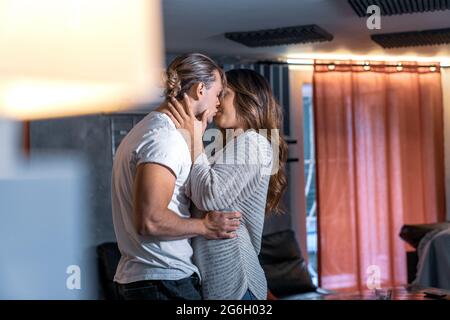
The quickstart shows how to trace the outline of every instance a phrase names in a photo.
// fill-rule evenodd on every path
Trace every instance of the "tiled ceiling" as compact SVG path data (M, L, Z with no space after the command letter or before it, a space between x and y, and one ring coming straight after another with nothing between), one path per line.
M370 55L375 56L386 55L399 56L450 57L450 45L438 45L403 48L385 49L371 40L371 35L375 34L450 28L450 10L387 16L381 16L381 30L369 30L366 25L366 18L357 15L348 0L229 0L225 1L199 0L163 0L163 11L166 51L172 53L199 51L212 55L254 59L272 59L292 57L307 54ZM314 24L334 35L333 41L326 42L251 48L225 38L224 33L229 32L249 31Z

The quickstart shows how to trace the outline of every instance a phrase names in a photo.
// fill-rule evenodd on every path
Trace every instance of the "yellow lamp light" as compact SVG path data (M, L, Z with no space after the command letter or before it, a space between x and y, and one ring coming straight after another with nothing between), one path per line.
M158 0L0 0L0 177L13 174L21 158L19 154L19 126L17 120L29 120L116 111L152 101L159 92L158 88L163 62L161 4Z
M163 57L160 0L0 0L0 117L19 119L33 119L85 114L99 112L109 112L129 108L133 105L148 102L155 98Z

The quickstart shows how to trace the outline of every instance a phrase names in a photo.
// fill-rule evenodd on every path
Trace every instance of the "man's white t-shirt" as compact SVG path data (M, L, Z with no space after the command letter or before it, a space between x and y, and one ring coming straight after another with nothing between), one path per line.
M132 205L133 189L133 183L137 166L143 163L157 163L169 168L176 176L176 182L173 195L168 208L181 217L190 218L190 200L185 194L185 187L191 168L191 159L188 147L181 134L167 115L155 111L150 113L131 130L121 143L117 151L113 166L112 179L112 209L114 226L119 248L122 255L114 279L117 283L127 283L145 280L178 280L199 272L192 260L193 251L189 239L162 241L149 236L140 236L135 229L133 222L133 209Z

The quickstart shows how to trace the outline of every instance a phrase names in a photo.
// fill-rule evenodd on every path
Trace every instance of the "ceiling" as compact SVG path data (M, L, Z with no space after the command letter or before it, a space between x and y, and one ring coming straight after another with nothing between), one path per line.
M370 35L374 33L385 33L444 28L450 28L450 10L423 13L381 17L381 30L369 30L366 26L366 19L358 17L346 0L163 0L163 12L166 52L173 54L188 52L202 52L218 58L244 60L273 60L291 58L312 58L330 55L335 57L358 56L426 57L436 61L450 58L450 45L407 48L385 50L371 40ZM334 35L334 40L330 42L255 48L250 48L225 38L225 32L258 30L309 24L316 24Z

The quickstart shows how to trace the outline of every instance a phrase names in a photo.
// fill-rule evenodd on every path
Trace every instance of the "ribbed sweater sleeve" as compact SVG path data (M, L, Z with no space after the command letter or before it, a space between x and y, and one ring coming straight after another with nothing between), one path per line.
M251 197L248 191L255 190L258 179L266 168L270 165L271 160L269 148L270 146L265 138L254 132L250 132L237 137L236 140L228 144L215 158L214 163L210 164L206 155L203 153L197 157L192 166L190 184L190 197L198 209L205 211L227 209L235 202L238 197Z

